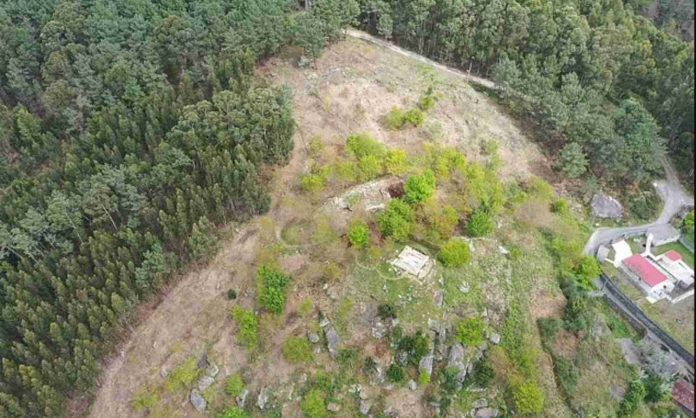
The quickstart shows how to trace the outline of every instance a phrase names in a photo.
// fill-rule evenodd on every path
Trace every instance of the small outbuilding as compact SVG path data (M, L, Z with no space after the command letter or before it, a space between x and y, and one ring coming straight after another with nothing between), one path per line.
M399 254L397 258L391 261L390 264L400 270L409 275L421 280L428 276L434 266L434 262L426 255L416 250L409 246L405 246Z

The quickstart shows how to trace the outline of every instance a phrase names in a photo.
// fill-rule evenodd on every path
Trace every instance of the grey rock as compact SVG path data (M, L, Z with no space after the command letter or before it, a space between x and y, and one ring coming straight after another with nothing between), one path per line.
M236 397L236 402L239 408L244 408L247 398L249 394L249 390L245 387L240 394L240 395Z
M321 320L319 324L321 328L325 328L326 326L330 325L330 321L326 318L325 318Z
M298 61L298 66L301 68L308 68L310 65L312 61L307 57L303 55L301 55Z
M197 367L200 369L206 369L209 365L207 354L204 354L199 360L197 364Z
M327 341L327 348L331 357L335 358L337 354L338 345L340 344L340 339L336 331L333 326L328 326L330 327L325 328L325 333Z
M497 409L491 408L481 408L483 409L478 409L475 414L475 418L492 418L497 417L499 416L499 412Z
M191 392L189 397L190 401L193 406L197 411L202 412L206 409L207 404L205 400L201 394L198 390L194 388Z
M414 380L410 380L408 383L408 386L411 391L415 391L417 388L417 384Z
M373 323L373 325L371 331L371 333L374 338L381 339L385 337L388 334L389 330L386 324L378 318L377 317Z
M617 200L610 196L603 193L598 193L593 196L591 204L593 215L600 218L619 219L623 217L623 207Z
M444 301L444 292L441 290L437 290L434 295L434 303L437 308L442 308Z
M366 400L362 400L359 406L359 410L362 415L366 416L368 415L371 408L372 404L371 402Z
M268 389L269 388L263 387L259 393L257 400L257 406L262 410L264 409L268 401L269 397L269 393Z
M210 376L202 376L198 381L198 390L202 392L204 391L213 384L215 380Z
M476 409L484 408L488 406L488 402L487 399L483 398L476 400L472 403L472 407Z
M469 283L463 282L458 288L460 291L461 292L465 294L469 292L470 288L468 284Z
M448 367L454 367L462 364L464 357L464 347L459 343L454 343L450 349L448 360Z
M320 336L316 333L313 332L308 335L308 338L311 343L318 343L320 340Z
M170 371L168 367L164 366L163 366L160 371L160 375L162 378L166 378L169 375Z
M206 375L211 377L214 378L216 377L219 372L219 370L218 366L214 363L209 363L209 365L206 370Z
M331 412L339 412L341 408L340 405L339 405L335 403L329 403L327 406L327 410Z
M418 369L419 367L419 372L424 373L425 373L429 376L431 376L433 367L434 357L432 353L430 353L420 359Z
M406 365L408 360L408 353L403 351L399 351L396 355L396 362L402 367Z
M500 343L501 338L500 334L492 332L489 337L489 341L494 344L496 344L496 345Z

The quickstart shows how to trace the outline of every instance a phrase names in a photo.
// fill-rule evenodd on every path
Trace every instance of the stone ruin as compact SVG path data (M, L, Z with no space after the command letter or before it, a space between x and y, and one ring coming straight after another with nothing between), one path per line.
M405 246L397 257L389 263L404 273L422 282L431 272L434 266L434 262L431 258L409 246Z

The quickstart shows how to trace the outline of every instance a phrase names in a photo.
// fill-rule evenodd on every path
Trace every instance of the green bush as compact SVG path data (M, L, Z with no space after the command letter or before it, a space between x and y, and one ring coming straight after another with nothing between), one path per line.
M451 239L445 243L440 250L437 256L438 260L444 265L448 267L459 267L467 264L470 260L470 249L467 243L460 239Z
M397 349L408 354L409 362L414 365L417 365L420 359L429 353L430 343L428 336L419 331L418 331L412 336L404 336L397 342Z
M364 360L362 369L364 374L369 375L376 372L377 370L378 365L374 359L369 356L364 359Z
M405 122L405 115L403 111L398 107L394 107L385 117L385 124L388 129L395 130L399 130L404 126Z
M384 167L386 172L393 175L402 175L407 171L408 167L407 157L406 153L402 150L389 150L386 154L384 160Z
M395 318L397 317L396 313L396 309L393 304L382 304L378 306L378 315L382 320L386 319Z
M686 216L684 218L682 222L682 230L687 233L695 231L694 230L694 212L693 210L689 212L688 212Z
M452 236L459 222L459 214L456 209L451 206L442 206L431 200L423 208L423 214L427 222L431 228L431 233L437 240L443 240Z
M556 318L541 318L538 320L538 324L543 343L544 342L550 342L554 341L557 332L563 328L563 323L560 319Z
M628 196L628 206L631 213L640 221L648 221L655 218L660 207L660 205L655 203L660 201L655 191L642 191Z
M480 359L474 366L471 378L472 383L474 383L477 387L481 388L485 388L489 386L495 376L494 370L490 364L486 359Z
M366 247L369 243L370 233L368 226L364 222L360 221L355 221L349 228L347 236L350 243L353 247L361 249Z
M357 164L358 174L360 181L366 181L371 180L379 176L383 173L382 160L380 157L373 155L367 155L360 158Z
M306 418L324 418L328 413L325 401L326 397L325 393L317 389L311 389L304 397L301 403L301 410Z
M301 185L302 189L308 192L312 193L321 191L325 188L326 184L326 177L321 173L316 173L314 174L308 174L302 177L301 181Z
M250 349L255 348L258 343L258 318L253 311L244 309L237 305L232 308L232 318L236 321L240 328L237 338L240 345Z
M567 201L565 199L561 198L556 198L551 205L551 210L552 212L564 215L564 214L568 214L569 210L569 206Z
M230 396L234 398L240 395L243 390L245 386L243 379L239 373L236 373L231 375L226 379L225 384L225 392Z
M267 266L262 266L257 270L258 296L258 302L261 307L272 313L279 314L283 312L285 305L286 298L285 291L291 280L289 276L274 268Z
M565 392L569 395L573 394L579 377L579 373L577 368L573 362L562 357L556 357L554 360L554 371Z
M351 370L353 369L358 358L358 353L356 349L350 348L346 348L338 351L336 360L341 367Z
M428 372L423 371L419 373L418 378L418 383L420 386L424 386L429 384L431 380L430 374L429 376L427 373Z
M404 200L411 204L420 204L434 194L436 186L436 180L434 174L429 170L425 170L422 174L409 177L404 186L405 195Z
M367 134L351 134L347 139L347 148L352 155L359 159L368 156L381 157L385 152L385 147Z
M473 317L458 322L456 326L456 339L461 343L470 346L479 346L484 340L485 324L481 318L477 317Z
M585 290L589 290L593 288L591 281L599 277L601 273L601 268L596 258L591 256L583 256L575 267L575 273L579 281L579 286Z
M389 381L394 383L398 383L403 381L405 377L405 373L403 368L396 364L392 364L387 370L386 375Z
M386 237L391 237L397 241L405 241L411 236L413 215L410 206L400 199L392 199L379 216L377 222L381 233Z
M647 376L643 380L643 385L645 389L645 394L644 398L645 402L656 403L665 400L669 397L669 384L658 375L652 372L648 372Z
M412 109L407 111L404 115L404 122L410 124L415 127L421 126L425 119L425 115L421 110L417 109Z
M228 300L235 300L237 296L237 294L235 290L233 289L229 289L227 293L227 296Z
M311 345L307 339L302 337L290 337L284 342L282 349L283 356L289 363L297 364L310 362L313 358Z
M619 416L630 416L636 412L646 395L646 390L641 379L636 379L630 382L628 389L620 405L619 412Z
M427 90L419 99L418 104L418 108L425 112L432 110L435 106L438 100L438 97L434 90L434 89L431 85Z
M481 209L477 209L471 216L467 225L467 231L470 236L475 237L480 237L485 236L493 232L494 228L494 222L492 218L487 211Z
M544 407L544 396L537 384L531 381L528 381L519 385L513 390L513 396L516 408L516 412L521 415L532 414L537 414L542 412Z
M219 418L251 418L251 415L235 406L232 406L225 410L222 415L219 416Z

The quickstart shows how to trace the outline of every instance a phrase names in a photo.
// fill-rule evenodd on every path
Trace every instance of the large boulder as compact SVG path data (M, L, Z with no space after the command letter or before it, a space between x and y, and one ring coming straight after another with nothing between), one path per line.
M328 325L325 329L325 334L327 342L327 348L331 357L334 358L336 357L338 349L338 345L340 344L340 338L337 333L335 329L332 325Z
M205 411L207 404L205 400L199 390L194 388L191 392L189 397L190 401L193 406L197 411L201 412Z
M599 218L612 219L620 219L623 215L623 207L617 200L610 196L603 193L598 193L594 195L591 204L593 215Z

